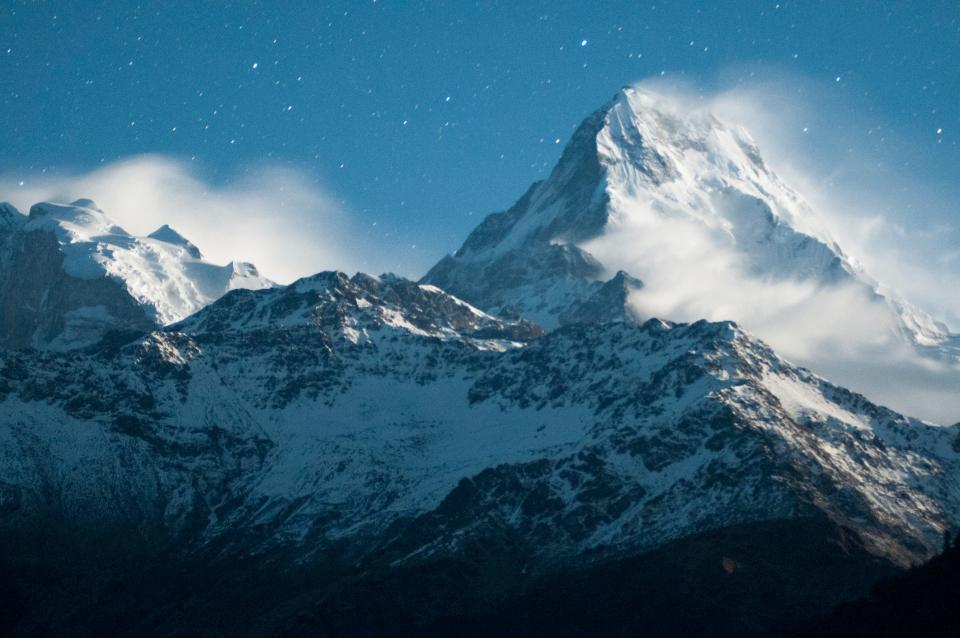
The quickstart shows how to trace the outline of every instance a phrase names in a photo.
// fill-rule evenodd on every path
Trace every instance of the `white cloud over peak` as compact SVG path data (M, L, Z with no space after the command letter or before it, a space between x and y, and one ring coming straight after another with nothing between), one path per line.
M604 235L583 245L612 271L622 269L643 280L646 286L630 298L642 316L656 316L676 321L735 320L787 358L893 409L943 423L960 422L960 366L924 357L897 335L897 325L888 306L866 286L854 283L825 285L803 280L776 278L755 270L728 237L691 216L661 214L636 198L620 199L622 219ZM949 205L943 194L934 194L900 174L877 173L867 151L847 153L828 148L804 148L795 138L816 121L816 108L806 100L792 100L782 85L772 84L699 93L687 85L657 80L640 84L680 104L681 110L702 109L715 113L722 120L745 127L757 143L767 164L805 199L819 220L812 226L825 228L847 255L890 290L956 327L960 302L960 264L957 232L948 222ZM914 206L940 206L940 222L917 224L909 209L896 204L915 196Z
M682 104L684 108L709 110L727 123L743 126L757 143L768 166L803 196L842 248L880 282L960 331L960 295L949 293L960 287L960 184L927 178L937 160L931 150L934 140L912 140L891 125L868 113L868 104L850 102L851 98L838 94L832 77L819 80L770 67L731 67L713 81L674 80L655 78L639 82Z
M31 176L23 181L0 175L0 196L26 212L32 204L42 201L68 202L81 198L91 198L108 216L133 234L144 235L167 223L198 246L208 260L215 262L250 261L267 276L283 283L323 270L404 271L398 253L385 240L363 230L339 199L300 171L264 165L224 184L214 184L200 178L191 163L163 155L143 155L114 162L87 173Z

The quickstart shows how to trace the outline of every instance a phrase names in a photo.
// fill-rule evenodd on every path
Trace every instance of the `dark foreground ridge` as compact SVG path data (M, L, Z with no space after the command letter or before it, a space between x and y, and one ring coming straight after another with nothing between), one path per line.
M521 573L525 551L506 533L478 541L468 556L428 561L396 570L382 564L359 575L333 563L297 570L283 569L281 556L249 560L239 557L189 561L173 556L131 569L131 564L93 565L79 559L76 564L30 568L2 561L0 633L13 635L262 636L653 636L783 636L829 611L835 604L865 595L873 583L899 569L867 552L852 533L821 518L747 524L690 536L641 555L541 577ZM329 584L331 571L341 575Z
M905 636L918 636L941 638L960 636L960 537L949 545L943 553L901 575L883 580L874 587L869 595L859 600L840 605L826 618L796 633L797 638L857 638L861 637L890 638Z

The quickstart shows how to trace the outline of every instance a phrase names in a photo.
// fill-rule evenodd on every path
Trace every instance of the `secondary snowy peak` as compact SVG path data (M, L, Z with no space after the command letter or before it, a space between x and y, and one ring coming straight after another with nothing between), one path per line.
M48 229L56 233L65 256L64 267L69 275L87 280L106 276L122 282L129 294L161 325L171 323L189 315L213 301L232 288L243 287L258 289L274 285L249 264L218 266L204 261L200 252L194 244L166 225L146 237L135 237L114 223L89 200L80 200L69 205L45 203L34 205L26 231Z
M845 254L812 208L768 167L750 135L741 127L729 125L711 113L675 97L632 86L621 90L611 102L587 118L578 128L548 179L534 184L510 210L489 215L469 236L460 249L435 265L423 278L494 314L516 309L550 329L574 317L573 307L596 295L601 280L622 269L643 280L652 291L664 285L657 275L685 272L700 260L720 259L740 279L746 277L765 282L799 282L819 288L849 283L888 303L892 321L901 335L923 351L960 358L956 337L925 313L883 293L853 258Z
M81 199L68 204L45 202L35 204L30 208L26 230L30 231L41 230L49 230L56 233L59 240L67 244L89 242L100 236L111 236L130 237L129 233L109 219L91 200Z
M0 284L0 302L8 313L0 330L0 343L15 347L33 346L66 349L90 345L110 330L146 330L182 319L235 288L262 288L274 285L248 264L220 266L205 261L196 246L165 225L149 236L137 237L115 223L89 199L81 199L68 204L45 202L32 206L28 217L15 224L4 242L4 259L8 264Z

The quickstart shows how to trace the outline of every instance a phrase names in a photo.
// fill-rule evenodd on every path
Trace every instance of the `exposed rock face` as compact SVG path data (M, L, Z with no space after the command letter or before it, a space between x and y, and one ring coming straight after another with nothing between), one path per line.
M596 280L602 276L603 268L590 254L574 246L549 244L529 251L507 252L490 263L462 264L453 257L448 256L434 267L423 281L442 288L467 289L476 304L494 314L521 315L550 327L556 327L559 315L565 312L573 305L594 294L600 285Z
M69 275L64 268L64 256L54 235L41 231L22 232L9 256L0 290L0 341L7 348L44 347L63 349L86 346L97 341L110 330L130 330L146 332L158 326L124 288L121 282L111 278L83 279Z
M576 323L642 322L642 318L630 302L629 297L632 292L639 290L644 286L642 282L623 271L618 271L616 275L603 285L590 297L585 300L574 303L558 317L561 324Z
M473 231L455 255L444 258L424 277L423 282L434 284L495 314L508 307L549 328L558 324L557 317L571 305L590 296L599 286L595 283L604 273L603 266L591 255L575 245L599 234L606 225L608 198L602 186L603 169L596 151L595 139L604 124L606 113L606 107L587 118L578 128L548 180L534 184L509 211L491 214Z

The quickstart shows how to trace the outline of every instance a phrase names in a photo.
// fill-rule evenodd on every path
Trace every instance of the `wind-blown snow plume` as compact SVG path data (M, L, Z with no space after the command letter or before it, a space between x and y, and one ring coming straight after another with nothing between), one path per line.
M706 108L726 120L745 125L779 175L799 191L829 227L834 238L889 290L900 294L949 324L955 330L960 329L960 296L944 292L960 289L960 226L956 222L960 207L960 189L954 181L933 178L939 168L934 141L905 135L864 108L836 95L833 77L827 83L780 71L759 74L752 70L755 81L696 95L692 89L676 83L656 82L657 90L665 91L689 107Z
M955 362L936 361L923 357L897 337L898 328L887 302L856 280L843 279L833 282L793 276L782 278L770 264L758 271L743 250L744 230L704 224L697 213L664 214L664 204L626 195L616 202L620 213L598 238L580 245L606 265L608 273L623 269L644 281L645 286L630 296L640 317L665 317L679 321L735 319L791 359L909 413L944 422L960 419L960 369ZM812 234L829 243L839 239L850 267L861 273L857 278L870 280L864 273L889 255L887 267L877 269L881 274L901 270L896 291L908 290L923 301L936 300L930 305L945 319L949 319L952 300L944 300L943 290L960 288L960 276L943 268L937 271L919 255L930 244L922 236L882 217L866 218L864 211L832 203L826 190L814 188L815 175L803 175L795 163L786 171L794 181L815 192L814 205L803 210L807 222L815 225ZM749 117L752 123L772 120L763 107L774 98L747 91L729 91L713 96L692 96L681 88L656 84L659 106L694 119L717 111L727 118ZM739 203L716 199L704 205L722 208L719 217L737 221ZM931 280L951 281L957 285L930 289ZM891 232L902 238L892 251ZM873 234L855 232L869 224ZM934 265L950 257L940 255ZM901 273L910 273L908 285ZM884 293L892 288L877 286ZM651 90L646 82L641 90Z

